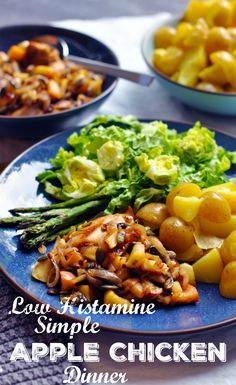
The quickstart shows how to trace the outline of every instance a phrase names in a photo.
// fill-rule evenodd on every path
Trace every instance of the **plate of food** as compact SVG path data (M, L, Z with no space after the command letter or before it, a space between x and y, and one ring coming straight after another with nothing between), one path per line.
M0 90L0 134L14 137L41 138L61 130L77 126L79 121L95 111L102 104L115 88L117 80L114 76L102 75L96 71L92 71L76 63L71 58L81 57L111 64L118 65L118 60L115 54L103 43L85 34L57 27L46 25L19 25L15 26L0 27L0 32L2 36L0 46L0 71L1 75ZM67 56L64 55L66 46Z
M236 37L235 4L229 0L222 3L217 0L212 1L190 0L183 15L176 15L170 14L165 18L160 20L145 34L142 45L142 52L145 60L150 69L154 72L161 85L172 95L183 102L197 109L217 114L230 115L235 116L236 85L235 81L236 67L235 51Z
M64 317L83 322L87 315L80 310L87 306L94 310L90 318L104 329L122 332L146 334L169 334L188 333L214 328L236 322L236 186L234 181L236 156L234 151L236 139L222 132L210 130L198 122L194 125L185 123L153 121L140 121L132 116L101 116L85 127L57 134L36 144L16 159L2 174L0 183L1 199L0 240L1 244L0 255L2 273L17 290L31 300L40 303L48 303L53 311L57 312L64 303L70 304L75 311L65 313ZM156 308L153 314L132 314L132 309L151 304Z

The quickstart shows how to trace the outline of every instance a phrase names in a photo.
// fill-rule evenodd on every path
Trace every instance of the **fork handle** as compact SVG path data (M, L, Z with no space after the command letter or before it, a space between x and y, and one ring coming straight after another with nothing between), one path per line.
M91 70L102 74L109 75L120 78L125 79L143 86L148 86L153 82L154 78L153 76L147 74L126 70L122 69L119 67L115 65L105 63L81 57L79 57L72 55L68 55L68 59L77 63L85 66Z

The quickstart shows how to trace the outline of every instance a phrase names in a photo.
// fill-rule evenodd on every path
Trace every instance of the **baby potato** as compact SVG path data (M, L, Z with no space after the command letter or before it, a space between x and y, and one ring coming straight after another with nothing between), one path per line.
M236 261L232 261L226 265L222 273L221 279L220 282L220 292L223 297L231 299L236 299Z
M157 69L163 73L168 76L172 76L178 70L182 57L183 53L181 49L172 46L166 49L158 48L154 50L153 57L153 63L156 69Z
M234 214L236 214L236 191L222 191L220 194L226 199L229 204L231 208L231 212Z
M168 49L179 48L183 53L175 69L170 64L170 56L160 52L153 60L154 66L175 82L188 87L193 87L199 90L215 93L236 93L236 4L235 0L190 0L184 16L175 28L171 27L162 27L158 29L154 35L154 43L159 35L159 43L155 47Z
M199 222L201 230L203 234L209 234L213 235L217 237L224 238L228 236L232 231L236 230L236 215L231 215L230 219L228 222L224 223L217 223L213 222L201 217L199 217Z
M189 32L184 41L184 47L189 48L197 47L198 46L205 43L206 37L207 39L209 29L207 24L205 20L202 18L200 18L194 26L192 30L192 31Z
M194 244L194 240L193 231L191 227L186 224L180 219L176 217L168 217L161 225L159 235L160 240L167 249L175 251L176 253L180 253L185 251L189 248Z
M187 222L191 222L197 215L201 204L201 199L200 199L196 197L188 197L176 196L173 201L173 208L175 215Z
M234 261L236 261L236 231L233 231L224 241L222 246L221 247L220 251L221 255L224 265L226 265L231 262Z
M181 84L187 86L192 87L196 86L199 72L204 69L207 65L207 57L204 45L200 45L195 48L193 48L187 51L184 56L182 61L181 62L178 81Z
M191 247L184 252L180 253L177 254L177 257L178 261L182 262L186 262L191 263L195 262L203 256L203 250L195 244L194 243Z
M206 50L209 56L212 52L219 51L228 51L231 45L232 39L229 32L224 28L222 27L213 27L210 31L206 40L206 45L205 43Z
M158 229L163 221L168 217L168 213L166 205L161 203L149 203L142 207L136 214L137 217L140 218L145 226L149 226L152 229Z
M236 88L236 61L233 55L225 50L217 50L217 52L213 52L210 56L210 60L215 64L221 66L222 70L223 70L227 80L232 86L232 87Z
M189 22L195 24L198 19L203 17L204 18L205 18L208 12L210 7L210 3L209 1L195 0L190 0L189 4L188 5L184 16L184 20Z
M211 283L219 283L223 269L224 268L220 253L218 249L214 248L208 252L201 258L193 264L193 268L195 275L195 277L198 282Z
M200 218L203 218L215 223L225 223L229 221L231 216L231 209L229 204L225 198L221 195L214 192L208 192L202 195L203 199L199 208L199 210L198 214Z
M212 85L216 86L217 85L222 86L226 84L227 83L227 79L223 70L219 65L210 65L212 66L207 67L200 72L198 76L199 76L199 78L205 82L212 83Z
M234 27L230 28L228 28L228 32L231 38L231 51L235 50L236 48L236 28ZM236 3L235 5L235 18L236 16Z
M191 197L200 197L202 193L201 194L201 190L199 186L193 183L188 183L184 182L179 184L169 192L168 197L167 195L166 203L168 211L171 215L175 215L174 209L173 206L174 199L176 196Z
M172 27L164 26L162 27L160 27L156 32L154 36L154 42L155 48L167 48L173 44L173 41L176 35L176 29Z
M234 182L233 181L229 181L231 182L228 182L216 185L206 188L201 191L204 193L210 191L212 191L218 193L226 192L231 191L236 191L236 186Z
M185 41L192 32L194 29L193 25L187 22L181 22L177 25L176 29L176 33L175 37L173 41L173 44L181 48L187 48Z
M232 22L233 16L233 6L231 2L227 0L221 0L219 1L213 1L211 5L208 14L206 15L206 19L209 25L223 26L226 27L230 26Z

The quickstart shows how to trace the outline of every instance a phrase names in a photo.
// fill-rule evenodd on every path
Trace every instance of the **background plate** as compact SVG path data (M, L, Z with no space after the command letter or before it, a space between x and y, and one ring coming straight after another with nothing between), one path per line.
M218 285L198 284L200 299L199 304L172 308L165 308L157 309L154 315L92 315L92 321L100 323L101 328L115 331L146 334L176 334L187 333L222 326L236 321L236 301L225 299L219 295ZM73 130L58 134L39 143L18 157L3 173L0 180L0 212L1 216L7 215L7 210L13 207L39 205L48 202L38 187L35 176L48 165L48 159L54 156L60 146L65 146L67 138ZM36 251L28 253L20 249L15 230L9 229L0 229L0 267L3 273L14 287L32 300L39 302L49 303L54 310L61 309L58 296L51 296L47 294L45 285L31 279L31 267L36 260L38 255ZM216 132L216 139L219 144L230 150L236 150L236 139L220 132ZM175 128L179 131L187 130L192 124L167 122L170 128ZM75 315L70 318L83 321L86 316ZM236 177L236 167L228 175Z
M4 136L16 138L34 138L41 139L60 131L67 129L73 128L80 125L83 119L93 114L102 104L115 88L117 84L117 79L111 76L107 75L104 81L101 94L88 103L81 106L63 111L34 116L25 116L15 117L0 115L0 136ZM28 24L12 26L0 27L0 50L6 51L13 45L25 40L29 40L37 36L44 35L53 35L64 40L67 44L71 55L83 57L115 65L119 65L118 60L114 52L107 46L100 41L88 35L68 29L46 25L33 25Z

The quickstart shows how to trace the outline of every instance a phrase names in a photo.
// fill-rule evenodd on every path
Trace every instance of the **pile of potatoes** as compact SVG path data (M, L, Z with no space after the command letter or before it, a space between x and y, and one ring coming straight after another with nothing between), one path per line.
M194 87L198 89L210 92L223 92L236 93L236 1L232 0L191 0L183 18L176 28L167 26L161 27L155 32L154 39L153 65L156 69L176 82L185 86Z
M203 189L193 183L183 183L175 187L168 195L166 200L166 204L160 203L150 203L142 207L137 213L137 217L141 219L144 225L148 226L153 230L158 231L160 240L166 248L175 252L179 262L191 264L194 275L197 282L212 283L216 283L220 285L220 292L223 297L236 299L236 186L233 181Z

